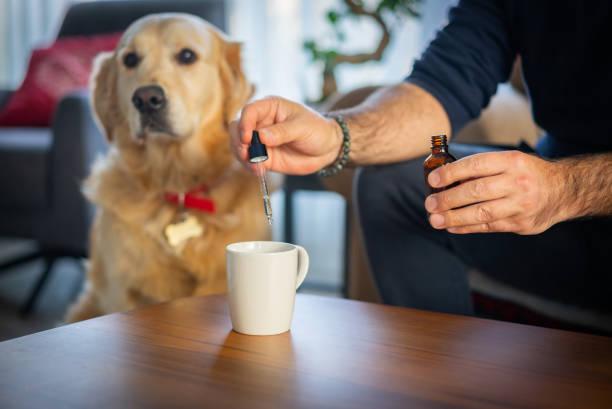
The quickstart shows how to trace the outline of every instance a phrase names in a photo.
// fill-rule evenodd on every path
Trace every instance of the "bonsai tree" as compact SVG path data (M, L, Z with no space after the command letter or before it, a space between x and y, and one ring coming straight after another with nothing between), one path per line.
M391 24L393 20L400 21L407 17L419 17L416 7L420 0L379 0L376 6L370 8L365 5L363 0L342 0L342 8L329 10L325 13L327 20L334 30L336 35L336 46L347 38L340 26L341 21L348 18L365 18L370 19L378 25L381 31L381 36L377 46L373 51L353 54L345 54L338 51L337 47L324 49L313 40L304 41L304 48L309 52L311 61L315 62L319 61L323 63L323 82L321 96L319 102L322 102L337 91L336 68L342 64L359 64L371 61L380 61L391 40Z

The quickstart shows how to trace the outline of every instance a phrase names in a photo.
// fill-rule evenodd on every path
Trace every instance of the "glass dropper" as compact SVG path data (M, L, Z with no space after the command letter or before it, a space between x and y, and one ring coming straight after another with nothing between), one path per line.
M260 188L263 200L264 213L266 217L268 224L272 226L272 210L269 193L266 180L266 171L263 164L268 158L267 150L265 145L260 140L258 131L253 131L252 136L251 143L248 149L249 162L256 164L256 169L260 184Z

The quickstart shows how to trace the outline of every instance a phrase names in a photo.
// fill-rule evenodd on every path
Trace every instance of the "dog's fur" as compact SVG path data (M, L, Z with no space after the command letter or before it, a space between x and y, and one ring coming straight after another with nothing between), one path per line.
M199 18L184 14L159 14L145 17L132 24L123 36L115 51L97 56L91 86L93 107L100 126L111 144L108 154L96 162L85 184L85 194L97 207L97 215L92 228L87 282L84 292L67 313L66 322L73 322L103 314L131 309L140 305L168 300L184 296L220 293L226 291L224 247L229 243L244 240L266 240L269 234L262 212L261 201L256 178L238 164L230 153L228 125L251 95L254 89L241 70L239 44L228 41L223 34ZM164 192L185 192L205 184L217 208L213 214L190 210L204 228L202 235L190 239L178 247L169 246L163 229L180 218L181 208L164 200ZM164 89L167 100L166 130L147 126L130 100L136 88L156 84ZM192 65L178 64L177 55L184 47L193 50L198 58ZM134 68L126 68L123 59L127 52L136 52L140 57L140 63Z

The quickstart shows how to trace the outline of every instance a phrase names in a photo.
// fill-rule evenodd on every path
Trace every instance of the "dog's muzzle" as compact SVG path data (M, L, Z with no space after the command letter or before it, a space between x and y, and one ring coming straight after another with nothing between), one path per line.
M154 85L150 85L148 86L144 86L136 89L132 97L132 102L135 108L143 115L156 115L166 107L167 101L163 90L160 86Z
M132 97L132 102L134 106L140 114L141 129L138 135L138 140L143 142L149 132L153 132L165 134L171 137L175 137L174 133L169 125L167 115L167 109L168 101L165 95L163 88L157 85L147 85L136 89Z

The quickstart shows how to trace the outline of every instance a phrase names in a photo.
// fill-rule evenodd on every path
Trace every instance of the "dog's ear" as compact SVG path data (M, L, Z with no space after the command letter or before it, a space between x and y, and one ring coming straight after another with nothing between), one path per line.
M254 87L247 79L242 70L241 57L241 43L224 41L223 46L223 56L220 63L221 77L225 91L224 114L225 120L227 124L232 121L237 113L250 98L254 92Z
M114 125L119 119L117 115L117 98L116 81L117 77L113 52L105 52L97 55L94 61L93 66L92 74L90 78L90 90L91 98L94 114L99 126L104 133L108 141L112 143Z

